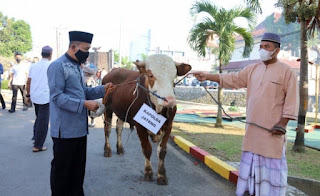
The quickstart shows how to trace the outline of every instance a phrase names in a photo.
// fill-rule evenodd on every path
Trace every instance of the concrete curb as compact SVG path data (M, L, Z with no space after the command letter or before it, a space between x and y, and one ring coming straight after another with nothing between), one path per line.
M170 136L174 142L181 148L189 154L196 158L200 161L204 163L211 169L215 172L222 176L222 177L235 184L237 184L239 174L239 170L221 160L207 152L198 147L192 143L186 140L182 136ZM319 195L320 191L320 182L315 180L300 178L288 176L288 184L297 188L307 194L311 196L315 195Z
M204 163L215 172L222 176L224 178L236 184L238 179L239 171L235 168L207 152L198 147L192 143L186 140L180 136L172 136L173 141L181 148L188 153L199 160L200 161Z
M320 182L315 180L303 178L299 178L291 176L288 176L288 184L295 187L311 196L319 196L320 194Z

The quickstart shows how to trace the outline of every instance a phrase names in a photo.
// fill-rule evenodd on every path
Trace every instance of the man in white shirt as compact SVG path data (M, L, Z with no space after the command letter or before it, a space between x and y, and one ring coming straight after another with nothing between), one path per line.
M103 79L106 74L107 76L107 70L106 72L105 68L102 68L101 77L101 81Z
M9 111L10 113L14 113L15 112L17 96L18 89L19 89L23 98L23 111L27 110L27 106L25 103L25 85L27 77L28 70L27 69L27 65L23 62L22 61L22 55L20 52L16 52L15 54L15 58L17 62L17 64L14 64L10 71L9 88L12 89L13 93L12 99L11 108Z
M34 126L34 133L33 137L34 143L33 152L39 152L48 149L43 145L45 141L47 135L49 119L49 110L50 92L48 84L47 71L48 67L49 67L52 56L52 48L48 46L44 46L42 49L42 59L38 62L33 64L30 68L26 88L27 89L26 102L33 102L35 107L36 120Z

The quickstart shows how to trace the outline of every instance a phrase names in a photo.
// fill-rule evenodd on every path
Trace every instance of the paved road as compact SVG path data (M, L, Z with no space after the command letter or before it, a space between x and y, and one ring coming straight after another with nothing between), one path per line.
M113 149L113 157L109 158L103 157L104 135L102 125L102 120L100 119L96 127L91 129L88 138L87 163L85 180L84 184L85 194L94 196L133 195L155 195L174 196L182 195L186 196L190 195L234 195L235 189L235 185L216 174L200 162L197 166L194 163L196 160L176 146L170 141L166 158L166 167L169 185L165 186L158 186L156 181L150 182L143 181L144 160L137 135L135 131L131 133L128 129L123 132L123 141L126 154L123 156L116 155L115 143L116 141L116 135L114 129L111 135L111 142ZM11 114L6 110L0 110L0 195L9 196L45 196L51 194L50 189L49 175L50 171L50 163L52 159L52 139L48 136L45 144L48 148L46 152L33 153L31 140L33 123L35 118L33 107L27 111L22 111L21 100L18 99L18 107L16 113ZM156 145L153 145L152 165L155 173L157 168ZM6 96L7 107L9 106L10 94Z

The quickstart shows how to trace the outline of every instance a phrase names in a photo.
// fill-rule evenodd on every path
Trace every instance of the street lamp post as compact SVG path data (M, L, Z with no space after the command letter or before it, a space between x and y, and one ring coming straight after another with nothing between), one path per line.
M315 88L317 89L315 89L316 107L315 121L315 125L317 125L317 122L318 118L317 120L318 114L318 103L319 87L318 83L319 79L319 71L318 64L314 64L316 65L316 83Z

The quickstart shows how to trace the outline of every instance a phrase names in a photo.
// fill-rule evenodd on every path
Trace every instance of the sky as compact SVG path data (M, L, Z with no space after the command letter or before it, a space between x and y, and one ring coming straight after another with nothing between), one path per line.
M129 55L130 42L139 37L147 34L148 29L151 29L151 47L159 47L164 50L168 49L172 50L185 51L190 50L187 41L189 31L194 23L190 16L189 11L191 6L196 0L89 0L56 0L52 1L38 0L0 0L0 11L6 16L15 18L17 20L21 19L25 21L31 26L31 30L33 42L33 50L26 55L32 56L39 56L42 46L49 45L56 51L57 47L57 34L60 34L61 49L66 52L68 41L68 31L75 30L86 31L94 34L92 47L101 47L101 51L107 51L111 49L120 50L123 55ZM261 0L262 4L263 14L257 16L257 21L260 22L266 17L278 9L274 8L275 0ZM245 6L242 0L211 0L215 5L229 9L235 6Z

